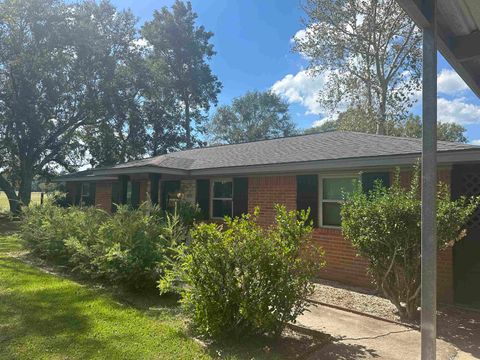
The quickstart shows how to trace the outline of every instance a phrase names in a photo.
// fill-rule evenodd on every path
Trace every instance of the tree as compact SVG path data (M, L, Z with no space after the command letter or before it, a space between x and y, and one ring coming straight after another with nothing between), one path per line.
M455 123L439 122L437 126L437 137L439 141L445 141L465 143L468 141L464 134L466 130L462 125ZM403 126L397 130L398 132L398 136L403 136L417 138L422 138L422 124L420 116L409 116Z
M335 130L352 131L376 134L376 125L375 120L368 117L368 113L361 108L352 108L339 114L338 119L334 120L328 120L319 126L308 129L304 133L315 133ZM422 123L420 117L415 115L410 114L405 120L397 123L387 121L386 126L388 135L405 137L418 138L422 138ZM465 143L467 140L463 133L467 130L462 126L455 123L439 123L437 129L437 134L438 140L443 141L460 142Z
M0 3L0 153L0 188L8 194L11 211L18 211L20 203L26 204L30 203L32 181L35 174L40 174L61 168L70 169L78 165L85 154L86 146L79 138L79 133L89 126L96 126L106 118L105 99L107 91L112 89L108 84L112 81L115 65L122 61L115 56L129 51L132 32L132 15L127 12L118 12L107 2L96 3L88 2L68 5L59 0L6 0ZM18 195L14 192L18 185Z
M310 61L309 67L312 75L324 74L327 78L326 85L319 95L319 102L326 109L332 111L340 106L361 107L368 112L368 118L374 121L377 134L386 134L389 122L396 122L404 117L413 102L413 95L420 87L421 64L420 33L411 20L398 5L396 0L306 0L304 7L307 16L305 34L295 37L295 49L305 55Z
M195 138L192 132L192 119L198 132L203 132L202 126L206 120L205 112L209 111L211 103L217 104L217 96L221 89L221 84L212 72L207 62L215 53L213 46L210 42L213 33L206 31L203 26L195 26L197 15L193 10L190 2L185 3L180 0L176 0L171 11L166 7L154 12L154 19L144 24L141 31L142 35L148 42L152 48L149 58L157 69L163 69L167 77L164 82L169 85L166 91L170 91L175 97L175 102L180 103L181 107L177 106L176 121L181 123L185 133L184 138L186 148L192 148Z
M324 132L334 131L338 130L337 127L337 121L335 120L325 120L319 125L308 128L304 130L304 133L307 134L323 133Z
M252 141L292 135L296 132L295 128L295 124L291 121L288 110L288 104L277 95L269 91L264 92L254 91L234 99L231 105L222 106L218 109L211 122L209 127L215 141L230 143L235 143Z
M401 316L411 319L417 317L417 309L420 304L421 278L421 208L419 167L413 173L411 184L408 190L401 186L398 170L391 188L383 188L380 182L376 184L374 190L366 194L362 191L361 186L344 202L341 209L342 221L342 231L346 239L352 242L353 247L368 261L368 269L379 289L397 308ZM438 189L437 224L438 230L437 243L439 249L447 248L465 236L465 225L480 204L480 197L463 197L457 200L451 200L448 187L440 184Z
M94 2L87 1L79 4L83 14L78 24L84 37L90 40L90 47L95 53L98 64L100 98L99 107L94 115L99 117L99 121L81 128L81 136L89 151L91 166L111 165L139 158L147 152L146 145L148 137L143 109L142 89L144 88L144 81L147 77L142 48L136 38L137 32L135 28L136 18L129 12L120 13L109 3L103 2L98 5Z

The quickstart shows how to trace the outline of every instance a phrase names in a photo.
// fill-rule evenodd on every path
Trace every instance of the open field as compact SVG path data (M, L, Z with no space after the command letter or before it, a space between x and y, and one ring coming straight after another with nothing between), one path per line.
M6 211L9 209L9 205L7 197L4 192L0 191L0 212ZM32 192L32 203L40 203L40 192Z

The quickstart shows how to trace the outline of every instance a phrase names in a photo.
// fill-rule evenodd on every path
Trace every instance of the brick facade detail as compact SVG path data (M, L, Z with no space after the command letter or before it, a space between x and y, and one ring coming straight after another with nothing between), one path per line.
M274 222L274 204L284 204L288 210L296 210L296 176L270 176L266 177L249 177L248 194L248 211L252 213L257 205L260 209L259 224L263 226L268 226Z
M106 211L110 213L112 206L112 181L99 181L96 183L95 202L95 206Z
M342 237L341 229L325 228L315 228L313 235L314 241L325 250L326 267L320 271L319 277L361 287L373 287L371 279L367 273L367 259L358 256L350 243ZM267 176L265 177L249 177L248 204L249 213L253 211L256 206L260 207L261 213L259 219L259 224L266 227L274 222L274 203L284 204L290 209L296 209L296 176ZM452 249L450 248L438 254L438 300L444 302L453 303L453 256ZM450 185L450 170L442 169L439 173L439 180ZM408 172L401 172L401 184L407 184L410 177Z

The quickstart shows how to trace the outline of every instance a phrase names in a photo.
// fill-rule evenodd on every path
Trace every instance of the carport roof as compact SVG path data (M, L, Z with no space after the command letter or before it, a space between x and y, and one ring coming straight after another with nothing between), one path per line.
M437 0L437 22L438 28L437 33L438 49L449 63L464 80L476 95L480 97L480 0ZM396 0L400 5L415 22L420 28L428 26L429 0Z

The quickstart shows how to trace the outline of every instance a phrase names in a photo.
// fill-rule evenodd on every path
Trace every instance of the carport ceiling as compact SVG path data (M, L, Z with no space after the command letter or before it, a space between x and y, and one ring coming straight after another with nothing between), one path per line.
M480 0L437 0L438 47L439 50L451 65L477 95L480 97ZM427 0L397 0L400 5L409 15L420 28L424 27L428 25L431 12L431 1Z

